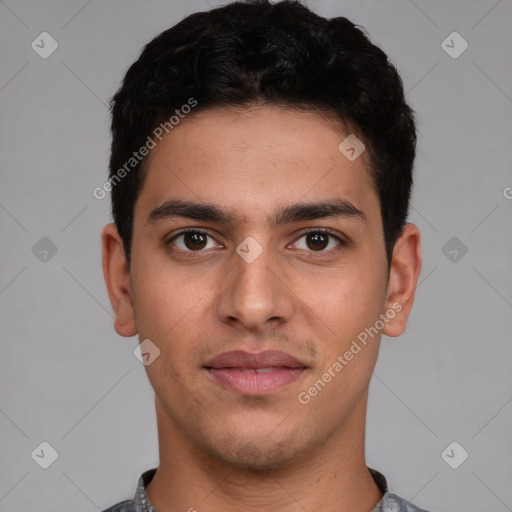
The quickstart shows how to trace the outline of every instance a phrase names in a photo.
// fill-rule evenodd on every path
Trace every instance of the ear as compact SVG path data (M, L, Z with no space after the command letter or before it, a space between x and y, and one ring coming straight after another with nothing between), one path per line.
M397 241L393 250L390 268L386 298L385 311L394 311L395 315L386 324L382 333L388 336L395 337L400 335L405 331L407 320L413 305L415 293L422 265L421 245L419 229L413 224L405 224L400 237Z
M110 301L115 314L114 328L119 335L127 337L133 336L137 334L131 289L127 262L122 241L115 224L111 223L105 226L102 233L102 260L103 272Z

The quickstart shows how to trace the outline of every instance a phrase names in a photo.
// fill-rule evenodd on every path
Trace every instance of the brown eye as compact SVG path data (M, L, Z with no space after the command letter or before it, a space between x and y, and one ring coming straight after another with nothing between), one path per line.
M307 246L311 249L315 251L324 249L328 246L329 242L329 235L324 233L314 232L306 235L306 240Z
M205 234L197 232L191 232L183 234L183 240L186 247L191 250L199 250L204 249L207 243L207 237Z
M167 244L175 247L178 251L191 253L192 252L199 252L206 249L211 249L219 246L213 238L212 236L205 232L200 230L190 229L179 234L172 238Z
M294 244L296 248L303 250L321 253L328 253L339 249L343 246L346 245L341 238L329 232L322 229L315 229L303 234Z

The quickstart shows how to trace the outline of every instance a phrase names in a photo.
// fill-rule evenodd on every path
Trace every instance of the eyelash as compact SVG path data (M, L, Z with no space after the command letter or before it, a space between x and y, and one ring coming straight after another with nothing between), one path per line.
M310 234L324 234L336 240L340 246L345 247L348 245L347 241L334 234L332 231L326 228L313 228L302 233L293 243ZM167 245L174 245L171 243L180 237L190 233L200 234L214 239L208 232L195 228L188 228L175 235L164 244ZM197 254L201 254L204 249L196 251L189 250L175 249L177 251L192 257ZM309 250L313 254L328 254L341 250L339 249L334 249L317 251Z

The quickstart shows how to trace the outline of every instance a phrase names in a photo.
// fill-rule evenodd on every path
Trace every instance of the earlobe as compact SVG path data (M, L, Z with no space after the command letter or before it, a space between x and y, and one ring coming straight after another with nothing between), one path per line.
M386 312L395 312L382 331L385 335L393 337L401 335L405 331L407 320L413 305L417 285L422 265L421 246L419 229L413 224L405 224L400 237L397 241L394 248L391 262L385 308Z
M119 335L127 337L133 336L137 333L128 268L122 241L115 224L111 223L105 226L102 233L102 257L103 273L109 297L115 315L114 328Z

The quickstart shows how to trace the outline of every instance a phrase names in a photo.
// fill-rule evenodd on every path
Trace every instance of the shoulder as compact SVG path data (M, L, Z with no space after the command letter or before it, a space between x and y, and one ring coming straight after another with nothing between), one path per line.
M381 508L377 508L376 511L381 512L429 512L424 509L419 508L408 501L394 494L390 493L386 493L381 503L379 504Z
M125 500L109 508L104 510L103 512L136 512L136 510L133 503L133 500Z

